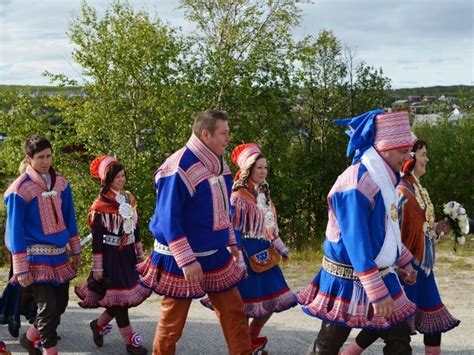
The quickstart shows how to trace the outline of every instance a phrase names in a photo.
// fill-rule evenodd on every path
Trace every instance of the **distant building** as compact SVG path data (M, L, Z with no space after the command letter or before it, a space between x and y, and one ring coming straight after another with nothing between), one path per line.
M409 103L420 102L422 100L422 96L409 96L408 99Z
M435 96L423 96L423 101L428 102L435 102L437 99L437 97Z

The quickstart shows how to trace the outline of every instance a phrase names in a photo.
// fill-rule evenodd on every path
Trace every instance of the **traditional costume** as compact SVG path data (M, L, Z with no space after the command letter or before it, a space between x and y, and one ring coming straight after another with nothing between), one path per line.
M406 112L385 114L380 110L375 110L352 119L335 121L339 124L351 127L348 155L355 153L353 164L340 175L328 195L329 212L322 267L309 287L297 294L298 300L306 314L322 319L323 324L314 348L315 352L337 353L349 334L351 328L365 328L379 330L386 330L405 322L415 311L415 305L407 299L394 270L395 266L404 267L410 263L412 255L402 244L398 223L395 187L399 180L398 175L385 161L378 152L411 147L413 141ZM382 300L388 296L394 300L394 310L390 317L375 316L371 304ZM397 349L390 346L391 339L387 340L386 352L401 353L410 349L408 330L397 330L400 333L405 333L405 348Z
M89 211L88 222L92 235L93 268L91 274L85 284L76 287L75 291L80 300L79 305L84 308L106 307L106 311L97 319L90 323L94 336L94 342L99 346L103 345L103 336L111 329L109 322L115 317L119 328L120 332L127 346L127 352L134 354L145 354L146 350L142 345L141 336L133 331L128 316L128 308L134 307L142 303L152 293L139 282L139 278L136 268L137 260L143 259L143 249L140 237L138 225L137 203L135 197L129 192L122 193L110 190L101 193L93 203ZM111 156L102 156L93 161L90 169L93 176L103 181L111 165L119 163ZM103 271L103 282L92 279L93 271Z
M231 154L232 162L241 169L236 175L231 198L231 211L232 221L235 231L237 243L245 263L243 267L247 270L247 277L238 284L238 288L243 300L247 317L261 319L268 318L275 312L281 312L297 305L295 294L289 289L280 267L276 265L266 271L260 272L253 271L249 262L249 256L255 255L260 259L269 257L269 248L275 248L279 254L286 257L289 251L279 236L276 210L272 201L268 199L262 187L256 187L249 181L240 181L240 174L243 169L249 172L257 157L262 156L260 149L256 143L238 145ZM250 323L250 335L252 342L260 341L259 335L263 325ZM211 303L208 299L201 301L205 306L212 307Z
M37 348L43 346L46 353L57 353L56 345L57 339L56 328L67 306L69 281L76 276L76 272L69 262L69 255L79 255L81 251L80 242L78 236L71 189L67 180L51 168L47 174L40 174L28 164L25 172L18 177L10 186L5 193L5 202L7 213L6 235L9 247L12 253L13 269L13 276L9 282L17 284L19 275L30 272L33 279L33 292L38 308L38 314L34 324L20 340L23 346L27 346L32 353L42 353Z
M460 321L453 317L441 300L434 276L433 269L435 258L435 241L436 241L434 208L426 189L422 187L417 177L405 169L405 173L397 190L399 194L399 213L401 220L401 229L402 241L414 256L413 263L417 272L417 279L415 285L405 285L404 289L409 299L417 305L417 311L409 323L413 332L416 330L425 335L425 346L430 348L430 354L440 354L441 333L449 331L459 325ZM430 342L430 338L436 338L435 344ZM405 165L409 166L410 162Z
M200 298L208 293L221 323L230 354L248 353L250 349L247 326L242 301L235 286L244 276L245 271L236 264L226 246L236 246L235 235L230 222L229 209L229 199L232 183L231 173L223 159L211 151L194 133L185 146L169 157L155 173L157 196L155 212L150 223L150 229L155 238L154 252L137 268L142 275L142 283L160 295L164 295L160 319L155 336L153 353L160 354L174 353L176 343L181 336L192 298ZM201 282L187 282L181 269L197 261L200 263L204 275Z

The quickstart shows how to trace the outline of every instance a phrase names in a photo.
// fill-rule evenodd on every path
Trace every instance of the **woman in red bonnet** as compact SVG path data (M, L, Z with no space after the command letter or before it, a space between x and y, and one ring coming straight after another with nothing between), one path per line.
M85 308L105 307L105 311L96 319L90 322L94 343L99 347L103 347L104 337L111 329L110 321L115 318L121 335L126 345L127 352L131 354L147 354L147 349L142 344L142 337L133 331L129 321L128 309L142 303L149 295L151 291L139 284L139 277L135 267L136 263L142 261L144 257L138 226L137 202L134 196L129 192L124 190L126 179L124 167L114 158L110 156L102 156L95 159L90 166L90 170L93 177L100 180L101 184L100 194L89 209L88 222L93 238L92 243L93 262L91 274L85 284L74 289L80 300L79 305Z

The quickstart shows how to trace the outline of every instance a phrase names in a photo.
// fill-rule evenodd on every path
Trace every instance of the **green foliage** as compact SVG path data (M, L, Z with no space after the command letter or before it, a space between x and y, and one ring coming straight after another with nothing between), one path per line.
M20 146L28 135L39 132L54 142L54 164L71 182L82 237L87 233L86 220L87 211L99 190L98 183L89 176L88 165L95 156L112 153L126 166L129 189L137 196L145 244L149 247L152 241L147 225L154 208L155 196L152 180L153 172L169 154L181 147L190 136L192 120L197 112L211 108L224 109L229 112L233 146L245 142L259 142L269 162L271 170L269 178L273 197L279 212L281 235L290 245L299 249L319 249L326 223L326 195L337 177L349 163L344 154L347 142L343 129L331 125L334 118L349 117L377 107L386 107L390 82L381 71L362 62L357 64L353 55L347 56L339 40L328 30L295 42L290 32L300 21L299 0L271 1L195 1L181 0L187 19L196 25L197 35L187 35L142 11L136 11L126 2L114 1L100 18L93 8L83 3L81 14L72 20L68 34L74 47L73 58L82 68L83 78L81 85L61 74L46 73L58 89L24 90L0 88L0 132L8 137L0 149L1 172L8 176L14 175L23 156Z
M474 192L472 186L472 178L474 174L474 111L471 110L466 116L457 123L451 123L447 121L447 114L442 121L435 126L425 125L417 126L415 130L417 137L426 141L428 145L428 153L430 160L427 166L427 171L422 180L423 185L428 189L431 198L439 217L442 218L442 205L450 201L456 201L464 205L468 216L472 217L474 213Z

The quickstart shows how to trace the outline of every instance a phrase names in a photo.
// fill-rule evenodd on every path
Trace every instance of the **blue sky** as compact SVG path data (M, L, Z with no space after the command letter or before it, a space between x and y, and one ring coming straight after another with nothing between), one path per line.
M356 52L356 58L376 67L381 67L392 82L393 88L461 84L474 85L474 0L315 0L313 4L302 4L303 18L301 26L293 31L296 39L308 35L316 35L323 29L332 30L339 40ZM0 84L45 85L49 82L40 75L45 69L54 73L61 73L80 80L82 70L71 58L72 47L66 35L70 18L80 10L81 0L0 0ZM185 21L182 11L176 9L179 4L178 0L129 0L135 8L142 8L167 20L173 25L182 27L184 31L191 31L192 26ZM110 1L103 0L87 1L101 13Z

